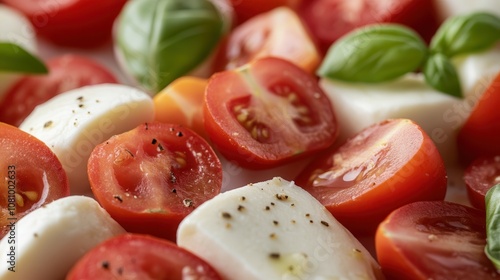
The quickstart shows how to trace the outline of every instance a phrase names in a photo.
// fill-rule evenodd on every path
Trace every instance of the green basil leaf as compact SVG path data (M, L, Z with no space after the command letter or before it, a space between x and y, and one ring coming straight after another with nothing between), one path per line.
M500 184L497 184L490 189L487 193L485 198L486 208L486 225L487 243L485 247L485 252L487 256L492 262L499 271L500 269Z
M373 25L362 28L348 34L333 44L330 48L325 59L317 72L319 76L351 82L377 83L394 79L419 68L424 62L428 54L428 50L425 43L416 32L404 26L393 24L385 24L381 25Z
M47 73L48 70L43 62L39 59L28 52L23 48L15 44L7 42L0 42L0 72L19 73L42 74Z
M429 57L424 66L423 71L425 78L426 82L435 89L441 92L457 97L462 97L460 82L457 72L454 65L451 62L446 56L440 53L436 53Z
M127 71L148 91L157 93L175 79L189 73L208 58L212 53L222 37L227 30L227 26L221 14L211 1L205 0L132 0L127 3L118 18L115 39L118 54Z
M449 57L453 57L460 54L464 54L481 51L491 47L500 39L500 18L494 15L483 12L478 12L467 15L462 15L453 17L444 22L431 40L430 48L433 53L438 52L444 54Z

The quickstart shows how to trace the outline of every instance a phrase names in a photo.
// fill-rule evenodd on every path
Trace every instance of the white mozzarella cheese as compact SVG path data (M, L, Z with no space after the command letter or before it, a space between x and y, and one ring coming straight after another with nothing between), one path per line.
M451 16L462 14L467 14L472 12L479 11L489 12L500 16L500 1L496 0L473 0L475 1L467 0L434 0L434 3L437 10L438 16L441 20L443 20Z
M460 110L463 101L436 91L425 83L422 76L417 74L410 74L400 79L392 82L377 84L363 84L347 83L325 79L320 80L320 85L332 101L338 119L340 123L340 142L354 135L370 125L386 119L397 118L408 118L413 120L423 128L434 141L440 152L446 162L456 162L456 132L465 120L467 115L462 116Z
M253 184L225 192L204 203L184 219L180 224L177 235L177 244L193 252L207 261L227 279L375 279L381 274L378 265L361 243L356 239L314 198L307 192L291 182L277 177L271 180Z
M89 250L105 240L117 235L125 233L124 229L115 221L109 215L94 199L83 196L71 196L54 201L30 213L15 223L14 227L0 242L0 279L14 280L19 279L63 279L72 266Z
M114 84L103 84L83 87L63 93L36 107L34 111L26 118L20 126L21 129L37 137L50 147L58 157L67 173L72 194L85 194L90 192L87 171L87 164L90 154L96 145L101 143L113 136L131 130L142 123L152 121L154 117L153 100L148 94L129 86Z
M36 35L33 26L27 18L18 11L3 4L0 4L0 42L7 42L14 43L22 47L31 53L37 54ZM1 101L7 89L20 79L21 75L15 74L0 73L0 99Z
M461 56L454 59L454 63L456 67L461 83L464 95L469 99L476 100L481 96L485 89L489 84L491 80L500 70L500 45L497 45L496 47L483 52Z

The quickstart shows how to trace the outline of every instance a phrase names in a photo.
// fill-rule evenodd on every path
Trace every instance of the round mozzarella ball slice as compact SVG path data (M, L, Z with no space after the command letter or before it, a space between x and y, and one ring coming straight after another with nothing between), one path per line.
M19 12L5 5L0 4L0 42L10 42L19 45L27 51L34 54L37 52L36 35L33 26L27 18ZM6 90L16 82L21 76L20 74L2 73L0 71L0 101L2 100Z
M36 107L34 111L26 118L20 126L21 129L35 136L47 144L58 157L67 173L72 194L87 194L91 192L87 174L87 164L90 154L96 145L105 141L114 135L128 131L143 123L152 121L154 117L153 100L148 94L129 86L114 84L102 84L83 87L63 93Z
M11 280L22 279L63 279L71 268L86 252L105 240L126 232L116 221L114 221L109 215L94 199L83 196L69 196L55 201L28 214L18 221L13 219L9 233L0 241L0 279L7 279Z
M252 184L223 193L201 205L182 221L177 232L177 244L193 252L208 262L226 279L378 279L381 275L379 267L373 258L360 242L356 239L314 198L307 192L293 183L277 177L271 180Z

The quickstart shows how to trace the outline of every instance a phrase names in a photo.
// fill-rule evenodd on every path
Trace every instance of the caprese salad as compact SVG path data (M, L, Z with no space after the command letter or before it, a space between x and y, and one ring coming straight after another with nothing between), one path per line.
M500 3L490 0L471 2L464 0L270 0L168 0L50 1L4 0L0 4L0 176L0 279L498 279L500 274L500 110Z

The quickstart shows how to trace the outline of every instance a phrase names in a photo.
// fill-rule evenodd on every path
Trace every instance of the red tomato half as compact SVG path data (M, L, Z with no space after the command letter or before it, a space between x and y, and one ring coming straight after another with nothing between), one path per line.
M282 6L297 7L302 0L230 0L236 14L237 22L241 23L255 16L264 12L269 11L277 7Z
M269 56L279 57L291 61L308 72L314 73L321 60L321 56L318 51L308 32L307 28L295 12L291 9L285 7L281 7L257 16L235 28L230 35L226 48L220 48L224 53L227 63L225 69L233 69L256 59Z
M447 184L446 170L442 159L435 145L426 133L416 124L409 120L403 119L385 121L367 128L351 139L332 153L312 162L295 180L297 184L305 189L317 199L346 227L355 233L373 233L380 222L393 210L408 203L423 200L443 200L446 194Z
M464 173L464 179L467 189L468 197L471 205L482 210L485 210L485 196L489 189L500 182L500 156L494 156L492 157L483 157L475 160L468 166Z
M40 0L4 0L5 3L22 12L28 17L39 34L44 36L59 45L75 47L94 47L103 43L111 37L111 33L113 22L120 12L127 0L107 0L103 1L87 0L56 0L52 1Z
M500 155L500 74L499 72L481 96L472 110L472 112L459 132L457 139L459 154L463 163L467 165L475 159L484 156L491 156Z
M135 279L148 280L165 279L174 280L193 279L220 280L221 278L217 272L206 262L188 251L166 240L145 235L133 234L125 234L107 240L85 254L76 264L67 275L66 280L75 280L90 279L94 280L117 279Z
M60 162L54 153L43 142L13 126L0 122L0 178L2 178L0 185L0 238L10 231L9 222L16 222L28 213L42 206L59 198L64 197L69 195L69 183L65 172Z
M317 81L314 77L297 66L282 59L269 57L258 60L234 70L217 73L210 78L205 93L204 116L205 128L213 142L226 158L237 161L241 166L252 168L261 168L272 167L326 148L332 144L338 135L337 123L330 101L318 85Z
M174 240L178 225L183 218L202 203L220 193L222 182L222 168L220 162L212 149L204 139L189 129L176 125L155 122L143 124L132 130L113 137L107 141L95 147L88 161L88 171L91 188L96 198L102 206L110 215L128 231L133 232L150 234Z
M350 0L309 0L304 2L298 11L302 16L316 38L322 50L326 52L333 42L356 28L369 24L382 23L397 23L409 26L414 29L426 39L430 39L439 26L432 0L358 0L354 1Z
M22 122L32 111L36 106L63 92L83 86L104 83L117 83L115 77L106 69L96 62L87 58L75 55L65 55L53 58L47 61L47 65L49 69L49 74L41 76L40 75L26 76L19 81L8 90L4 99L0 104L0 121L19 126Z
M376 250L377 258L384 274L389 279L418 279L422 280L433 279L499 279L500 275L486 256L484 250L486 243L486 237L485 212L466 206L449 202L438 201L416 202L402 207L391 213L379 227L376 234Z

